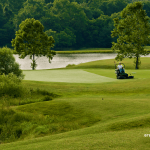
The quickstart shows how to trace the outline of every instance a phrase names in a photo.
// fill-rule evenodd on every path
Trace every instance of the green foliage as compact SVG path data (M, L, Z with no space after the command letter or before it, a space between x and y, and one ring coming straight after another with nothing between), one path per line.
M13 22L15 26L15 30L17 31L19 27L19 25L20 23L28 18L36 18L34 19L38 20L43 16L45 15L44 7L43 2L45 1L41 0L42 1L36 0L27 0L29 1L25 1L22 5L22 6L18 12L14 15Z
M43 90L38 88L35 90L34 90L31 88L30 90L31 94L38 95L42 95L45 97L41 100L46 101L46 99L52 100L52 99L60 96L60 95L52 93L53 92L48 92L47 90Z
M68 68L70 68L75 66L75 64L69 64L65 67Z
M19 24L23 21L29 18L34 18L40 21L44 26L46 31L53 30L51 31L56 31L56 38L52 35L55 41L55 45L54 49L71 48L94 47L94 48L101 47L112 47L111 41L116 42L118 39L111 39L110 31L114 30L113 29L113 21L112 15L121 11L126 7L128 3L134 2L139 0L92 0L93 1L87 0L12 0L1 0L0 3L0 46L2 47L6 45L12 49L11 40L15 38L15 34L14 31L19 31ZM146 10L148 16L150 16L149 9L149 2L146 0L140 0L144 6L144 10ZM97 21L98 18L103 15L108 16L101 20L101 22ZM95 19L97 23L95 25ZM65 31L69 29L69 32Z
M23 129L20 126L20 124L24 122L28 122L28 121L33 118L32 117L28 115L26 115L22 113L17 113L11 109L10 108L4 109L0 110L0 137L1 141L9 141L7 142L13 141L20 138L23 133Z
M52 100L52 97L51 97L47 95L47 97L46 95L43 99L43 101L48 101Z
M53 31L50 29L45 32L48 36L53 36L53 37L55 41L55 46L58 47L70 47L76 43L76 37L72 31L67 28L63 31L60 31L60 33L56 33L56 31Z
M112 43L112 48L115 52L115 50L119 50L116 60L122 60L126 57L131 58L133 57L136 58L136 63L135 61L136 67L138 70L140 54L141 55L147 55L148 53L144 48L145 45L150 44L150 36L149 38L150 30L150 26L148 22L149 18L146 14L145 9L144 11L142 7L142 3L138 2L131 4L129 4L126 8L125 7L121 13L121 15L122 19L120 21L119 18L114 18L114 24L115 28L112 32L111 36L114 37L119 36L117 40L117 43L113 42Z
M0 97L4 96L7 95L5 96L10 96L16 98L16 97L20 97L24 96L27 92L23 87L21 84L21 78L19 78L15 75L12 73L7 74L9 75L2 74L4 75L0 75Z
M33 62L31 64L31 68L35 68L33 70L37 67L36 61L34 59Z
M20 28L17 32L16 30L16 35L15 39L12 40L12 45L15 49L15 50L20 56L20 58L25 58L28 54L30 57L31 60L32 58L32 63L31 65L33 70L35 69L36 65L34 56L40 57L43 56L47 56L49 59L49 63L55 54L55 52L49 49L54 46L53 43L55 42L52 36L48 37L44 31L43 32L44 27L39 21L34 19L35 18L30 19L30 18L23 21L19 26Z
M2 47L4 48L0 48L0 74L2 74L9 75L7 74L12 73L14 74L18 77L23 79L24 77L24 76L21 69L18 67L20 67L18 63L15 62L15 58L14 58L12 50L6 47Z
M104 1L101 3L99 5L100 10L102 10L103 11L105 15L107 15L111 16L113 14L121 11L127 6L128 2L127 0L107 0L109 1Z

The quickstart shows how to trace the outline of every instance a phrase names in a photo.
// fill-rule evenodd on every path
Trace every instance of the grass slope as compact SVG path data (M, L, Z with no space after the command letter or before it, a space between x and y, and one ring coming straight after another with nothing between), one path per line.
M75 83L67 82L55 82L31 81L29 80L35 76L36 79L42 76L37 73L38 71L26 71L27 75L30 72L30 76L28 76L28 80L23 81L24 88L25 87L36 89L39 86L41 90L45 90L59 94L62 97L58 97L52 101L41 102L23 105L21 106L13 107L13 110L19 113L24 112L34 116L53 117L54 129L59 126L59 129L63 129L68 122L74 120L74 122L69 124L71 126L66 126L68 130L64 131L59 131L52 134L47 132L49 134L43 134L45 128L41 127L42 125L36 128L36 133L41 132L39 135L44 137L34 138L37 136L32 131L30 135L16 142L4 144L0 144L0 150L47 150L51 149L56 150L89 150L102 149L107 150L111 149L120 150L148 150L150 145L150 138L143 135L149 134L150 120L150 102L149 104L150 96L150 82L149 69L136 70L128 68L125 70L129 72L134 72L135 79L125 80L119 80L115 79L114 69L102 69L87 67L91 63L84 64L86 68L70 70L71 69L67 69L49 70L44 70L44 74L42 78L46 78L46 71L50 76L51 72L53 77L59 76L62 71L66 75L67 72L67 78L73 81L71 76L74 76L75 72L83 74L86 82L82 83L74 82ZM104 79L111 79L110 82L105 82L91 83L87 82L88 75L92 75L95 78L98 76ZM145 67L149 64L147 60L143 59L142 63L145 63ZM73 71L73 75L68 73ZM61 78L65 81L67 79ZM91 79L93 82L95 79ZM33 77L31 76L33 72ZM105 63L107 63L106 59Z
M66 68L71 69L86 69L93 68L108 69L114 69L115 67L115 63L120 63L118 62L114 59L106 59L108 60L104 60L94 61L86 63L82 63L78 65L70 65ZM150 69L150 57L142 57L140 58L141 62L140 69ZM121 62L125 64L125 68L128 69L135 69L134 60L134 59L125 58L125 59Z

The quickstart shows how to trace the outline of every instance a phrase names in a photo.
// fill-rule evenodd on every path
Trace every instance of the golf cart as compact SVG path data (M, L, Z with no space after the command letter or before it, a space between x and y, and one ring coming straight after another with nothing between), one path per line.
M119 79L133 79L135 77L133 76L128 76L128 74L124 73L120 73L120 71L121 70L117 69L117 66L120 64L115 64L115 70L116 78ZM125 66L122 62L121 64L125 70Z

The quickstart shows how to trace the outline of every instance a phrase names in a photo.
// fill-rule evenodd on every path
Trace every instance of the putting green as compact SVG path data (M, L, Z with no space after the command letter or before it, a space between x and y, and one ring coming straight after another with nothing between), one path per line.
M116 79L114 79L107 77L99 75L85 71L81 69L58 69L56 70L40 70L28 71L24 71L22 72L26 75L25 76L24 80L44 81L49 82L61 82L78 83L94 83L111 82L116 81Z

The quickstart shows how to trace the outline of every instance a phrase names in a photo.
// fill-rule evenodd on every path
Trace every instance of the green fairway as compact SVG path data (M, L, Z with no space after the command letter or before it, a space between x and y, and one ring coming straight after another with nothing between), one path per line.
M60 82L77 83L98 83L107 82L111 82L115 81L114 79L107 77L91 73L85 71L81 69L60 69L56 70L48 70L30 71L23 71L23 72L25 75L25 80L41 81L54 82Z
M22 71L26 75L23 81L23 86L34 91L38 88L40 89L31 97L30 95L23 100L22 105L18 105L15 102L16 99L12 99L12 103L10 103L10 107L6 107L6 110L12 109L15 115L9 114L17 120L14 125L18 123L19 128L21 132L20 138L10 141L5 141L0 144L0 150L102 150L148 150L150 146L150 137L149 133L150 123L150 71L148 67L149 63L148 59L143 59L143 68L139 70L135 70L134 68L126 68L125 71L130 75L134 75L134 79L129 79L120 80L116 79L115 69L109 64L114 60L106 60L82 64L75 66L77 69L58 69L48 70ZM46 91L58 94L59 96L47 101L41 101L42 95L38 94L41 91ZM11 128L9 123L7 128L16 131L13 127ZM99 64L102 66L106 66L106 68L101 68ZM128 60L123 62L128 65ZM1 131L3 128L0 124ZM21 121L23 117L25 121Z

